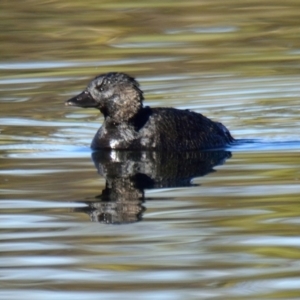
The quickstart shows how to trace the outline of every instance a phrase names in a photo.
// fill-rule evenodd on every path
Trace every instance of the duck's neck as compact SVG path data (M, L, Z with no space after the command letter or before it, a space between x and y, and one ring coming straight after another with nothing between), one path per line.
M143 108L142 99L143 101L142 95L134 91L136 93L125 93L123 97L117 96L113 96L113 98L109 100L109 104L108 108L101 109L101 111L104 115L105 119L109 117L111 121L117 124L124 123L129 123Z

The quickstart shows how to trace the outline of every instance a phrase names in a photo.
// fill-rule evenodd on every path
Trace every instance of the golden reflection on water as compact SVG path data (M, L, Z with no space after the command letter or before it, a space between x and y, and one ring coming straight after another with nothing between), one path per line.
M123 59L158 57L164 57L166 62L143 64L130 67L140 73L157 74L157 70L163 70L168 73L175 72L223 71L245 72L255 74L275 74L283 72L296 73L298 69L299 51L298 30L299 4L296 0L287 2L265 0L261 2L246 1L240 2L234 1L193 1L169 1L162 3L148 0L147 4L128 1L117 2L95 1L65 1L62 5L61 1L18 1L2 3L3 17L1 21L5 30L2 35L4 42L0 50L1 57L6 60L14 61L76 60L111 60L119 61ZM82 75L87 73L90 77L91 72L80 68L76 70L61 69L60 74ZM103 66L102 71L110 71L112 64ZM121 72L127 69L126 64L119 68ZM174 63L178 58L181 63Z
M0 92L0 142L1 244L0 299L7 299L152 299L251 299L268 298L295 299L300 297L299 260L299 135L297 130L299 123L299 5L297 1L202 1L121 1L6 1L1 3ZM145 92L147 105L191 108L227 125L237 139L257 139L231 149L232 157L205 176L193 178L190 186L166 186L145 189L140 219L125 225L110 225L91 221L90 203L98 208L100 196L107 187L105 177L99 175L92 161L89 144L102 119L96 111L65 109L63 101L80 91L93 76L108 71L125 71L138 78ZM104 206L105 219L114 207Z

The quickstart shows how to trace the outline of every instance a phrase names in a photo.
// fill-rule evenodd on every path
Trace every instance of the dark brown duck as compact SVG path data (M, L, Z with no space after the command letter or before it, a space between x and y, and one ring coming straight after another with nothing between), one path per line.
M143 102L144 98L138 82L133 78L123 73L108 73L97 76L94 80L93 79L82 93L67 101L65 105L72 106L77 106L87 108L92 107L100 110L104 116L105 120L93 139L91 146L92 150L107 149L151 150L179 151L213 149L218 148L224 148L234 141L228 129L222 124L211 120L201 114L186 110L181 110L173 108L157 108L143 107Z

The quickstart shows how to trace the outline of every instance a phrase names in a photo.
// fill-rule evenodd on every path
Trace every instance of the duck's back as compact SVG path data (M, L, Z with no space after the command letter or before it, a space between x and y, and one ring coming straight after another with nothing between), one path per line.
M197 150L218 148L222 148L229 144L234 140L225 126L221 123L215 122L200 114L187 110L182 110L171 108L147 108L149 111L149 117L148 121L142 129L141 135L155 137L155 148L164 150Z

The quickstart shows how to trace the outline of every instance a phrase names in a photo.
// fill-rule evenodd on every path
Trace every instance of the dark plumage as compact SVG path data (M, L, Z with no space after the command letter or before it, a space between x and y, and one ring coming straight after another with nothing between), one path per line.
M157 108L143 107L143 92L140 90L138 82L133 78L123 73L108 73L97 76L87 87L82 93L66 102L68 106L93 107L99 109L104 115L105 121L96 134L90 147L94 150L101 149L160 150L182 151L191 150L198 150L218 148L222 148L235 141L225 126L218 122L214 122L202 115L188 110L181 110L173 108Z

